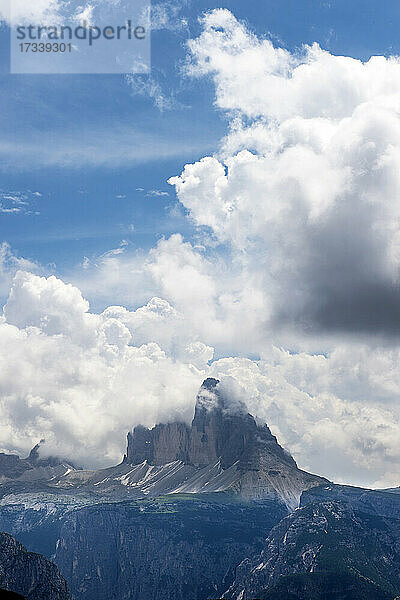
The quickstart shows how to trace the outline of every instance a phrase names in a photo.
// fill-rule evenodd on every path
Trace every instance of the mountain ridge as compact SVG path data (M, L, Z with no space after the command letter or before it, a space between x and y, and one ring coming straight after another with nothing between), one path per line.
M169 461L196 468L195 474L171 492L199 493L207 491L206 482L200 486L202 477L201 470L213 468L213 483L208 482L210 491L230 490L248 499L278 496L291 508L297 505L302 491L328 480L299 470L292 456L281 447L266 424L258 425L254 417L248 413L243 403L232 404L219 389L219 379L207 378L203 383L197 395L194 415L191 425L179 422L155 425L151 430L140 425L127 435L127 452L122 463L132 465L145 464L157 467Z
M60 573L56 565L40 554L28 552L24 546L7 533L0 533L0 588L20 594L27 600L70 600L70 596L66 582Z
M37 446L27 459L9 458L18 467L15 478L5 478L0 486L0 495L10 488L15 492L32 491L38 481L54 493L61 490L78 493L84 492L109 498L142 497L178 493L204 493L227 492L241 496L245 500L276 498L292 510L298 506L302 492L308 489L329 482L324 478L302 471L288 452L282 448L266 424L260 425L241 402L234 402L221 391L219 379L209 378L203 382L197 395L193 419L191 425L181 422L158 424L151 429L139 425L129 432L127 438L127 450L122 463L114 467L92 471L76 469L68 462L51 459L40 461Z
M156 425L151 429L139 425L129 432L126 455L120 465L95 471L79 470L63 462L55 466L37 464L38 447L29 459L30 470L16 469L15 478L4 478L0 485L0 528L16 536L31 549L53 557L70 586L74 600L108 600L112 598L131 600L200 600L225 596L239 600L258 597L267 600L392 600L400 585L400 564L399 495L334 484L323 478L300 470L295 461L280 445L267 426L257 422L240 402L227 396L218 380L206 379L198 392L192 424L176 422ZM331 582L341 577L340 573L345 573L342 584L332 588ZM330 585L332 594L325 595Z

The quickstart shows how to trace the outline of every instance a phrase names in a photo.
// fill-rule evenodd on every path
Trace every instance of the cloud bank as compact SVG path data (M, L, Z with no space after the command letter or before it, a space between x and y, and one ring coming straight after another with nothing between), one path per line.
M217 153L185 166L181 174L170 180L197 233L190 242L177 233L160 241L151 251L132 254L126 246L89 261L67 277L74 285L28 273L31 267L17 264L8 249L7 281L18 267L0 326L1 442L5 449L27 450L44 436L50 453L67 454L84 465L108 465L122 456L126 429L142 421L147 426L161 420L191 419L196 391L204 376L217 376L246 402L249 410L266 421L303 467L340 481L369 485L397 485L400 480L399 348L400 172L400 61L396 58L375 57L364 63L353 58L333 56L315 45L295 54L274 47L269 40L257 38L225 10L215 10L204 16L200 37L190 41L186 73L192 77L208 77L215 83L215 107L226 112L230 128ZM139 307L132 311L116 305L97 313L91 312L85 296L107 305L119 303Z
M398 337L400 330L399 246L400 240L400 145L400 62L398 58L373 57L366 63L347 57L333 56L315 44L294 55L252 35L227 10L215 10L204 18L202 35L189 43L191 58L186 68L191 76L212 77L216 88L215 104L230 115L231 127L218 156L207 157L185 168L180 176L171 179L180 200L198 226L208 227L217 243L228 245L234 258L257 272L260 292L271 306L270 322L274 327L294 326L310 333L328 332L380 334Z
M293 354L273 346L266 346L265 353L258 361L238 357L224 358L212 362L214 349L199 338L195 324L165 300L155 297L133 312L119 306L110 306L100 314L90 312L88 303L77 288L53 276L46 278L23 271L17 271L0 325L0 437L3 450L25 453L42 438L47 439L43 452L67 457L86 467L99 467L119 462L125 449L125 436L130 427L140 423L150 426L158 422L176 420L191 421L197 389L206 376L218 377L234 402L245 402L249 411L268 423L281 442L293 453L301 466L337 480L362 484L391 485L400 481L400 418L398 400L400 392L399 349L374 349L362 344L342 344L326 355Z
M46 453L70 457L82 464L96 466L113 463L122 458L125 436L131 425L140 422L149 425L172 418L188 421L191 417L191 404L204 375L206 366L214 354L211 348L180 331L181 317L166 301L154 297L148 304L133 312L119 307L110 307L101 314L90 314L88 303L77 288L52 276L46 279L20 270L15 277L0 326L1 349L0 354L0 437L2 447L26 452L41 436L46 439Z

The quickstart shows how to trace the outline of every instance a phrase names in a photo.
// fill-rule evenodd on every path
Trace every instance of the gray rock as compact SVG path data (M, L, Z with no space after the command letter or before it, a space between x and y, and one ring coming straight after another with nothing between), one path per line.
M73 600L205 600L209 598L218 598L233 581L236 567L244 558L260 550L264 539L270 530L288 511L284 505L275 501L266 501L262 503L243 503L224 494L196 496L169 495L162 498L89 507L72 512L64 518L55 558L57 564L69 583Z
M327 481L323 478L301 471L297 466L294 460L278 443L276 437L272 435L267 425L258 425L253 416L247 413L244 405L233 403L220 392L218 379L208 378L203 383L197 396L194 417L190 427L184 423L159 424L150 430L141 426L136 427L128 436L128 445L124 463L134 466L145 462L150 465L159 466L174 462L191 467L192 471L182 471L183 481L173 489L164 491L192 493L231 490L248 499L280 497L291 508L295 508L303 491Z
M371 514L357 510L347 501L330 500L309 503L282 520L271 532L260 555L247 559L238 567L234 584L226 591L224 597L236 600L269 597L268 590L272 590L285 578L318 573L336 575L336 579L340 581L341 573L357 575L361 589L363 580L372 583L379 598L393 598L400 593L400 521L376 514Z
M69 600L70 597L65 579L61 575L56 565L41 555L28 552L24 547L11 536L0 532L0 588L13 591L18 593L28 600Z

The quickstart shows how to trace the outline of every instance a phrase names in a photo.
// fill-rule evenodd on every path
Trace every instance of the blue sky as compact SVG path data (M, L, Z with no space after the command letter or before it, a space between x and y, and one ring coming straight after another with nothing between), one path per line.
M238 1L182 3L179 17L187 19L187 27L153 32L152 45L153 77L165 98L173 98L175 105L161 112L149 95L136 94L125 77L116 75L75 75L37 76L8 74L8 33L5 27L1 30L0 122L2 137L0 148L1 174L0 188L5 195L18 192L27 195L29 205L18 213L1 213L0 239L5 240L21 255L44 265L55 265L55 272L64 275L85 257L97 256L127 240L132 249L151 247L160 236L178 231L190 240L194 230L177 206L173 188L166 183L169 177L180 173L184 165L214 151L226 130L225 115L213 107L214 88L212 82L189 80L182 75L181 69L186 53L185 41L199 33L198 19L202 12L217 6L228 8L259 35L268 33L275 43L293 51L305 43L317 42L331 52L366 59L371 55L400 53L398 30L400 8L390 1L318 1L274 0L262 2L254 0L246 2Z
M191 413L196 392L205 375L237 382L251 412L268 422L280 441L293 452L301 466L339 481L378 486L399 485L400 315L400 62L383 58L400 54L399 6L392 1L234 0L217 2L164 0L159 3L173 17L152 33L152 78L111 75L9 75L8 70L8 30L0 30L0 241L10 244L0 246L0 297L7 300L0 323L1 448L25 453L41 438L49 439L50 451L93 464L120 461L127 428L140 422L150 424ZM197 79L183 75L188 40L192 40L192 70L201 76ZM302 48L317 41L326 52ZM213 11L199 24L201 14L217 7L231 11ZM166 182L175 175L174 187ZM225 149L218 153L225 135Z

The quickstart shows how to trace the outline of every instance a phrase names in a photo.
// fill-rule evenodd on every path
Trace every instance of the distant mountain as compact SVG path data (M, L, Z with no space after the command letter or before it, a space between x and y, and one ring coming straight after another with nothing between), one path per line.
M1 590L7 590L20 594L27 600L69 600L69 594L66 582L60 574L58 568L43 556L27 552L25 548L10 535L0 532L0 589L0 598L17 598L21 596L12 595Z
M141 463L147 483L150 475L166 464L174 464L174 475L181 474L182 480L171 492L195 493L213 492L230 490L247 499L280 498L291 508L295 508L303 491L327 480L300 470L291 456L279 444L266 425L258 425L253 416L248 413L244 405L235 403L220 392L218 379L208 378L203 383L197 396L194 416L191 427L184 423L159 424L150 430L141 426L137 427L128 436L128 446L124 463L134 466ZM124 483L129 486L131 480L137 486L135 469L125 478Z
M12 533L31 549L53 558L68 582L74 600L205 600L224 596L236 600L394 600L400 593L400 494L336 485L323 478L300 470L293 459L279 444L267 426L258 424L242 405L223 395L218 379L205 379L198 393L192 423L175 422L157 425L151 429L139 426L129 433L126 454L120 465L96 471L78 470L67 462L42 458L37 447L27 459L0 456L0 529Z
M279 444L266 425L258 425L252 415L248 414L244 406L233 402L221 393L218 380L210 378L204 381L197 396L194 416L191 426L178 422L157 425L151 430L140 425L128 434L127 452L122 463L114 467L93 471L77 470L65 461L57 461L53 459L40 460L36 447L28 458L22 460L14 456L0 455L0 471L3 475L3 481L0 487L0 496L12 493L30 493L46 489L51 493L88 494L110 499L138 498L173 493L212 493L226 491L236 494L245 500L272 498L282 500L290 510L297 506L302 492L327 481L323 478L310 474L299 469L294 460Z
M0 483L4 483L8 480L18 480L27 482L32 481L50 480L53 477L58 477L64 474L69 470L74 468L70 462L56 457L51 457L41 458L39 453L40 447L44 442L43 440L30 451L29 457L22 459L18 455L10 454L0 453Z
M247 559L238 567L234 584L229 588L224 597L239 600L258 598L268 600L329 600L379 600L392 600L400 594L400 499L383 493L344 486L330 485L305 493L304 505L282 520L271 532L260 555Z

